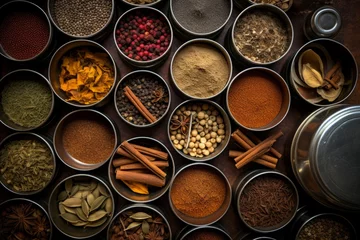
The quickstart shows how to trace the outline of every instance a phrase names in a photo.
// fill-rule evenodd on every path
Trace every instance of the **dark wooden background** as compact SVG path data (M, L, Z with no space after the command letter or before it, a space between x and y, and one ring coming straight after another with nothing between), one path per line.
M360 0L332 0L328 1L322 0L294 0L294 4L288 13L294 27L295 37L293 45L290 51L282 61L271 67L278 72L283 74L287 62L302 45L307 42L303 34L302 29L305 16L315 9L325 5L334 6L341 14L343 23L341 32L334 38L347 46L356 58L358 64L360 60L360 32L359 28L360 18ZM275 144L276 148L285 155L279 162L277 170L286 174L296 182L291 169L289 155L292 138L297 128L301 122L308 114L317 109L302 101L293 97L289 113L282 123L272 131L281 130L286 134ZM151 136L161 141L170 149L176 164L176 169L189 162L174 151L167 137L166 125L170 114L159 124L144 131L131 127L121 120L115 111L112 99L108 104L98 110L103 112L113 119L119 128L121 141L137 136ZM228 151L233 143L230 143L229 147L217 158L210 162L222 170L232 184L248 170L260 167L257 165L250 165L241 170L235 168L232 160L227 157ZM233 203L228 212L218 223L235 239L249 232L237 215L234 204ZM73 170L67 167L58 159L58 174L54 181L41 193L29 198L41 203L47 208L47 200L55 184L65 177L79 172ZM36 64L26 65L15 64L0 57L0 77L15 69L24 68L32 69L41 72L47 77L47 70L49 59ZM108 49L115 60L120 72L118 80L126 74L135 69L123 63L116 50L112 34L113 23L105 40L99 42ZM168 205L168 193L156 201L151 203L160 207L170 222L174 239L185 224L178 220L172 212ZM73 109L58 100L54 113L55 117L47 127L34 131L52 137L55 126L62 116ZM172 48L171 55L165 63L155 71L161 75L166 81L170 82L169 73L169 66L171 58L176 50L183 42L175 38ZM241 10L235 7L232 16L221 35L215 39L223 45L225 34ZM345 103L350 104L360 104L360 85L358 84L355 90ZM298 184L301 201L300 205L316 206L315 202L306 195ZM171 104L171 111L181 102L185 99L172 89L173 100ZM10 193L0 186L0 202L18 196ZM116 205L116 213L123 205L131 204L115 193ZM69 40L55 30L56 48ZM115 0L117 8L116 19L128 8L119 0ZM107 164L97 170L88 173L98 175L107 179ZM289 227L275 234L278 239L292 239L287 235ZM12 132L0 124L0 141ZM67 239L54 228L54 239ZM46 10L46 0L35 0L35 2ZM213 100L224 106L224 94ZM106 239L105 231L93 239ZM159 8L168 14L168 3ZM234 66L233 76L243 69ZM359 215L352 215L350 219L358 219ZM270 134L266 131L263 135ZM233 130L237 126L233 125Z

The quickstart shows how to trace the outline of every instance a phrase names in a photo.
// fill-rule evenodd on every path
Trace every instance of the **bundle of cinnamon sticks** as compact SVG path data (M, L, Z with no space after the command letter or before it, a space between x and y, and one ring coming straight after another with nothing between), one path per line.
M169 166L168 157L168 153L155 149L134 144L124 141L117 150L117 154L121 155L121 157L113 159L112 163L115 168L116 179L121 180L134 192L142 194L148 194L148 185L158 187L163 187L165 184L166 173L164 170Z
M270 168L276 168L277 162L282 156L282 154L272 147L276 140L284 134L280 131L270 136L262 141L252 134L248 134L249 137L242 132L238 129L233 133L231 135L232 137L240 147L242 147L245 151L230 150L229 157L234 158L236 168L240 168L252 161Z

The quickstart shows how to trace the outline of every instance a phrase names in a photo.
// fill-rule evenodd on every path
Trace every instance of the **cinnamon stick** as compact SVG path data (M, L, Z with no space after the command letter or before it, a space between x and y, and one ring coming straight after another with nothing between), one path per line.
M265 155L263 155L258 159L260 160L271 163L276 165L278 161L278 159L274 157L269 156L264 154ZM245 153L241 151L231 150L229 152L229 157L234 158L235 158Z
M120 170L126 170L143 169L148 169L141 163L132 163L128 164L120 166ZM160 168L164 167L168 167L169 165L170 164L166 161L153 161L152 163L156 166Z
M248 163L258 158L262 155L269 151L271 146L273 145L276 140L267 140L248 151L250 153L246 154L246 153L238 157L242 157L235 165L238 169L242 167Z
M276 164L271 163L267 161L265 161L261 159L256 159L252 161L262 165L272 169L275 169L276 168Z
M283 155L274 148L272 147L271 146L270 151L276 158L280 159L282 156ZM258 138L253 134L249 132L248 135L256 144L258 144L262 141ZM282 137L283 133L281 131L277 133L281 134Z
M337 88L334 89L338 89L339 87L338 83L340 82L341 78L340 74L335 75L332 79L331 77L331 81L333 82L333 84L332 85L329 81L324 87L326 90L330 90L333 86L334 83L335 85L336 83Z
M151 123L155 122L156 120L156 119L148 110L142 103L139 99L127 85L124 89L125 92L124 93L125 95L129 100L147 120Z
M132 144L138 151L144 154L155 157L160 159L167 160L168 158L168 153L158 150L142 146L134 144Z
M165 178L166 177L166 173L159 168L150 161L142 154L135 148L132 145L126 141L124 141L121 145L120 147L123 148L123 149L137 160L139 161L148 168L148 169L161 178Z
M119 167L123 165L134 163L136 163L136 161L132 159L124 158L116 158L118 159L113 159L112 163L114 167Z
M338 72L337 71L341 66L341 65L340 61L337 61L335 65L326 73L325 78L326 79L331 79L333 77L334 73Z
M149 185L157 187L163 187L165 184L165 179L162 179L155 175L151 174L141 173L130 171L124 171L120 170L116 172L116 179L126 181L130 181L148 184Z
M133 156L128 153L120 147L117 150L117 152L118 154L130 159L135 160L136 160ZM157 158L154 158L154 157L143 154L149 161L153 161Z

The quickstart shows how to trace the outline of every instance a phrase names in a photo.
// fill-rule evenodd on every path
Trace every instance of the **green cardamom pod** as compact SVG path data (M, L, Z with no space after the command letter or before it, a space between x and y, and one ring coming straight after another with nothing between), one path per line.
M88 190L84 190L86 191L82 191L82 193L81 197L84 198L88 196L91 192Z
M108 218L106 217L104 217L99 220L92 222L88 222L84 227L84 228L89 227L98 227L102 225L106 222Z
M72 188L73 184L72 179L69 179L65 181L65 190L68 196L70 196L70 195Z
M134 219L135 220L144 220L152 218L149 214L142 212L138 212L136 213L131 215L130 218Z
M60 202L65 200L68 196L67 192L65 191L61 191L58 196L57 201L59 201Z
M96 187L92 193L96 199L97 198L100 196L100 191L98 186L97 189Z
M125 230L125 231L133 229L138 227L143 223L139 222L133 222L129 224Z
M75 209L76 208L72 208L64 206L65 211L69 213L76 214Z
M95 199L92 203L91 205L90 203L90 212L91 212L98 209L106 199L106 197L104 196L99 196L99 197Z
M67 207L79 207L81 206L81 202L82 200L78 198L69 198L62 202L63 205Z
M93 181L91 181L89 188L90 191L94 191L97 187L98 186L97 182Z
M150 226L148 222L145 220L142 222L142 231L144 234L148 234L150 230Z
M84 226L89 223L86 221L87 222L81 221L80 221L76 223L72 223L73 226Z
M107 191L105 186L99 183L98 186L99 190L101 194L107 197L109 197L109 195L108 191Z
M88 220L88 221L93 222L99 220L107 215L107 212L103 210L98 210L100 211L97 211L89 215Z
M90 212L90 209L88 204L86 200L84 199L82 199L81 206L81 208L86 217L88 217Z
M83 208L76 208L76 211L75 209L76 214L81 220L86 222L87 220L87 215L86 217L82 209Z
M79 191L74 195L71 197L76 198L77 198L81 199L82 197L82 195L83 191Z
M87 194L86 200L87 198L87 202L90 206L92 204L95 199L94 195L91 193L88 195Z
M112 213L113 207L112 199L111 198L107 198L105 202L105 207L104 207L106 212L110 215Z
M70 223L76 223L80 222L80 220L77 216L77 215L69 213L67 213L59 215L66 221Z
M73 186L70 193L70 197L73 197L79 190L79 185L74 185L76 186Z
M62 214L66 213L66 211L63 204L61 203L59 203L58 207L60 214Z

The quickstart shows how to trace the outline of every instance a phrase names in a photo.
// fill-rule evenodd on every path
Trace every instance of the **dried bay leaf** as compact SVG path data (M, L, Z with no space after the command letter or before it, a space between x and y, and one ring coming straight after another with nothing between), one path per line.
M70 223L76 223L80 222L80 220L77 215L70 213L67 213L59 215L66 221Z
M308 86L313 88L317 88L323 85L324 81L324 80L320 73L316 70L308 63L306 64L304 64L302 70L302 75L303 79Z
M97 221L106 216L107 214L107 212L103 210L99 210L89 215L88 220L88 221L92 222Z
M131 215L130 218L134 219L135 220L144 220L152 218L150 215L144 212L138 212L136 213Z
M125 230L125 231L133 229L138 227L143 224L140 222L133 222L129 224Z
M91 212L98 209L106 199L106 197L104 196L99 196L99 197L95 199L92 203L91 205L90 203L90 212Z
M80 207L81 205L82 200L78 198L69 198L62 202L63 205L67 207Z
M299 73L301 77L306 84L311 87L316 88L322 85L324 77L324 66L323 62L321 58L316 52L311 49L309 49L300 54L298 65L298 67ZM314 83L312 78L311 80L311 75L309 76L313 71L316 76L315 83ZM306 70L304 70L304 66L308 66ZM318 83L319 82L322 84L318 85ZM316 81L316 80L320 80L321 81ZM304 75L304 73L306 74L308 75ZM310 76L310 80L308 79ZM308 70L311 69L311 71Z
M132 191L139 194L143 194L145 195L149 194L148 186L146 184L140 183L129 181L123 181Z

